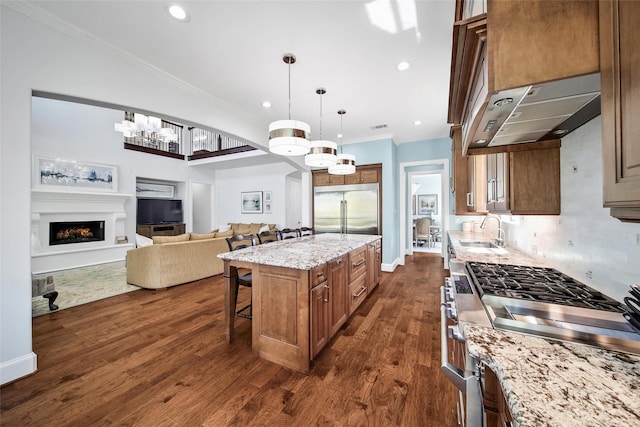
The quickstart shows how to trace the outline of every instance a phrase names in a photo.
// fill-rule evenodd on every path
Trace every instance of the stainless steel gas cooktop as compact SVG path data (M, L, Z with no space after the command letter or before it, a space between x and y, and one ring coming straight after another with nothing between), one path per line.
M464 269L452 270L459 317L464 321L463 307L470 305L470 300L479 298L493 327L549 338L583 343L614 350L640 354L640 335L623 316L626 311L621 303L555 269L550 268L474 262L467 262Z

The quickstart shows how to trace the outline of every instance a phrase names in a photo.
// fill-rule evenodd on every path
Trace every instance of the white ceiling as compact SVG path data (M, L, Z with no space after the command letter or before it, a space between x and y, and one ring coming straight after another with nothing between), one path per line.
M253 1L236 0L232 1L178 1L190 15L189 22L181 23L170 17L166 11L171 2L159 1L35 1L31 3L118 48L124 50L223 101L264 127L266 144L268 123L288 116L288 66L281 60L284 53L295 53L297 61L291 68L291 101L292 119L305 121L312 126L312 139L319 139L320 97L315 92L318 87L325 87L327 92L323 97L323 139L337 140L340 129L339 108L347 111L343 121L345 143L392 136L396 144L448 136L447 112L454 0L381 0ZM397 29L376 27L366 9L374 7L388 11L380 15ZM412 65L406 72L396 71L396 64L408 60ZM273 107L267 110L261 105L267 99ZM383 124L389 127L377 130L370 127ZM416 120L423 122L420 126L413 125ZM403 29L401 14L406 22ZM413 9L416 20L411 19Z

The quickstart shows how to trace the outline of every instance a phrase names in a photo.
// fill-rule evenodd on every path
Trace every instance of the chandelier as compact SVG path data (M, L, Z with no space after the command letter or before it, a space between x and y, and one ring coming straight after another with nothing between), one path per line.
M311 141L309 154L305 155L305 164L312 167L327 167L335 164L337 160L336 152L337 144L331 141L326 140L322 140L322 95L326 93L325 88L317 88L316 93L320 95L320 125L319 129L320 139L315 141Z
M173 142L178 140L178 136L174 130L170 128L162 128L162 119L137 113L125 112L125 120L119 123L115 123L114 127L115 131L122 132L125 138L135 138L135 142L139 144L145 143L152 144L159 142Z
M306 123L299 121L291 120L291 64L295 63L297 58L292 54L284 54L283 61L288 64L289 74L289 109L288 120L281 120L273 122L269 125L269 151L275 154L293 156L304 155L310 151L310 144L309 140L310 134L310 126Z
M350 154L343 154L343 116L347 112L344 110L339 110L338 113L340 116L341 123L340 142L340 154L338 154L336 163L328 167L328 171L330 174L341 175L346 175L355 173L356 169L355 164L355 156Z

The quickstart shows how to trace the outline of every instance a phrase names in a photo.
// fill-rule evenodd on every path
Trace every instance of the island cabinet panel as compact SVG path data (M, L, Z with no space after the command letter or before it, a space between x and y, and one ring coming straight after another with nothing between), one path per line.
M347 295L348 279L347 264L348 256L345 255L333 261L328 264L329 276L328 303L330 312L329 319L329 337L333 336L347 320L349 315L349 309Z
M367 278L366 282L367 292L369 293L378 285L379 281L380 266L381 254L380 240L375 240L377 241L367 244Z
M252 351L260 357L302 372L307 372L309 368L310 353L309 336L310 326L309 293L310 271L259 265L257 274L253 273L252 300L253 307L252 332Z
M487 367L484 367L483 403L487 427L499 427L511 425L513 418L511 414L498 379L495 373Z
M365 286L366 276L364 273L349 284L348 290L349 296L349 315L353 314L353 313L367 297L367 287Z
M367 247L363 246L352 251L349 255L350 270L349 271L349 281L352 282L357 278L366 272L366 253Z
M310 298L310 358L313 359L327 343L330 337L329 324L330 318L329 287L326 281L312 288Z

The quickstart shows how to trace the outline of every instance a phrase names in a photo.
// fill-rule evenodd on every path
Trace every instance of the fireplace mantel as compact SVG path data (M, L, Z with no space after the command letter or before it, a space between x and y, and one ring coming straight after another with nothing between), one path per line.
M32 248L32 272L42 272L110 262L124 259L127 250L133 248L132 244L120 244L119 236L126 236L126 206L129 200L135 200L135 196L131 194L98 192L72 191L32 190L31 207L32 241L36 243ZM104 241L83 242L65 245L49 245L49 222L105 221Z

